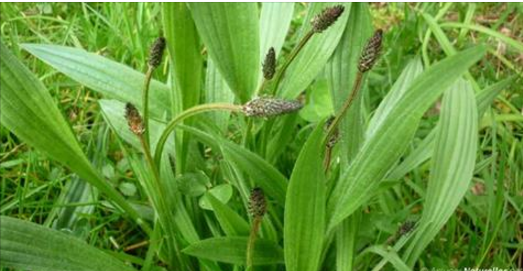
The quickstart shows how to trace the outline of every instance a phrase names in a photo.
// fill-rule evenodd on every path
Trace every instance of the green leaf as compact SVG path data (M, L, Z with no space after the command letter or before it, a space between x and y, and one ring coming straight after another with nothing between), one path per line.
M25 270L74 271L86 271L90 270L94 271L103 270L112 271L136 270L131 267L126 265L117 259L99 250L72 236L32 223L9 217L2 216L0 220L0 258L1 266Z
M387 178L392 179L399 179L418 166L432 157L433 153L436 131L434 128L429 135L425 137L411 153L389 174ZM476 93L476 101L478 109L478 116L482 117L497 95L514 81L515 77L511 77L483 89Z
M248 222L245 220L238 214L227 205L222 202L215 197L211 194L207 194L207 199L212 206L214 212L221 227L227 236L245 236L249 235L250 228Z
M206 46L211 57L231 89L242 102L248 101L253 93L258 82L259 70L260 70L259 25L257 3L188 3L190 8L199 34Z
M292 99L297 97L299 93L306 89L309 85L322 70L337 46L345 29L351 5L350 3L339 3L345 6L345 10L341 17L335 23L322 33L314 34L311 39L300 52L289 67L281 84L280 90L278 90L282 97ZM306 17L304 20L305 23L300 30L300 38L306 34L311 28L310 22L312 18L321 12L324 8L333 6L336 3L311 3Z
M52 158L63 164L79 175L83 179L96 187L130 215L133 219L138 220L139 216L136 212L116 190L97 173L85 155L67 123L61 114L44 85L0 42L1 49L0 86L0 103L2 110L1 123L26 143L33 146Z
M207 259L221 262L242 265L244 265L246 261L246 251L248 239L247 237L220 237L218 238L212 238L200 241L185 248L182 252L189 255L204 259ZM278 245L270 241L262 239L256 239L253 256L253 265L266 265L283 263L283 251Z
M232 196L232 186L229 184L221 184L216 186L211 189L200 198L199 202L200 208L208 210L212 210L212 206L207 196L211 194L217 199L223 203L225 204L229 201Z
M301 271L312 270L318 270L323 246L325 225L325 207L326 179L324 174L323 161L324 144L323 143L323 122L320 122L308 139L302 149L299 155L292 173L286 197L284 220L284 246L286 269L290 271L297 270Z
M176 83L177 99L182 99L183 109L189 108L199 103L203 62L200 51L200 41L193 21L190 12L185 3L163 3L162 8L163 22L165 29L165 36L167 43L167 48L169 52L170 62L173 66L174 77L173 80Z
M368 201L384 176L399 159L411 140L424 113L449 86L473 64L479 60L484 54L485 46L477 46L447 58L432 66L419 76L415 80L404 95L401 101L397 103L371 137L367 138L359 152L349 167L342 175L335 187L328 203L329 221L330 230L355 210Z
M369 123L366 133L365 137L368 138L372 137L378 128L383 125L387 117L390 113L403 98L410 87L414 81L423 71L423 67L421 62L419 58L417 58L409 62L407 66L402 72L397 80L389 92L380 104L378 108L375 112L373 117Z
M229 88L221 75L217 69L212 59L209 59L207 63L206 77L205 90L206 91L205 95L207 103L234 103L234 94ZM212 112L210 115L211 120L213 120L217 127L221 128L224 132L228 127L228 121L230 116L230 112L226 111L227 112Z
M276 53L276 57L278 56L284 43L291 22L294 9L294 3L290 2L263 2L260 17L260 59L263 60L270 47L273 47Z
M141 93L144 80L144 74L134 70L129 67L96 54L87 52L83 50L64 46L36 44L21 44L23 48L38 58L62 73L76 81L110 98L114 98L124 102L132 102L137 108L141 108ZM150 109L154 117L159 118L163 117L165 112L170 115L170 109L169 88L164 84L153 79L150 88Z
M414 265L415 261L444 225L450 217L467 191L472 178L475 163L478 140L477 130L478 130L477 108L473 90L469 83L459 80L452 88L445 92L443 100L440 120L438 124L434 154L423 213L415 236L405 253L404 258L410 266Z

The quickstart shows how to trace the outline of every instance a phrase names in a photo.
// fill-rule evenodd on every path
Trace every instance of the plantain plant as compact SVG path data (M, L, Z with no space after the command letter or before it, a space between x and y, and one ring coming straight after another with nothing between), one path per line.
M480 45L459 52L453 49L448 56L434 63L422 63L420 59L410 61L378 107L370 109L364 101L369 82L383 54L395 48L386 41L387 32L374 29L367 5L360 3L310 3L303 24L290 42L292 49L283 48L294 12L294 3L165 3L161 5L163 33L152 45L144 74L96 54L70 47L39 44L20 44L22 48L60 72L104 96L98 101L105 121L121 141L121 148L145 194L144 200L155 215L148 217L114 188L91 163L45 87L2 42L1 49L1 123L20 139L59 162L97 189L117 213L140 226L149 244L145 258L132 262L88 245L66 234L15 218L1 217L0 256L1 266L32 270L242 270L331 270L364 270L364 258L377 270L389 264L399 270L413 270L423 252L450 218L468 189L475 166L479 119L498 92L510 82L504 81L478 92L473 89L477 84L467 71L485 56L486 46ZM363 248L357 245L362 222L368 214L367 207L399 179L429 157L432 162L427 185L420 197L423 207L420 219L406 222L400 231L383 242ZM315 106L307 94L315 79L323 76L327 81L329 102L334 110L308 122L298 112ZM417 150L408 152L424 114L442 96L442 107L438 124L427 138L428 153L420 156ZM168 82L153 79L161 72L168 72ZM371 118L365 118L365 110L374 110Z

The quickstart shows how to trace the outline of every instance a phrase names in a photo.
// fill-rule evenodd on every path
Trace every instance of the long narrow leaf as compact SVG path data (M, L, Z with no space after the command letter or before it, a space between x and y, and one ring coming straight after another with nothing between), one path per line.
M134 70L129 67L96 54L87 52L83 50L64 46L37 44L22 44L23 48L38 58L62 73L80 83L102 94L107 95L107 98L114 98L124 102L130 102L139 108L141 107L141 91L144 79L144 74ZM150 109L154 116L159 118L163 117L165 112L170 113L170 107L169 90L166 85L155 80L152 80L151 85Z
M273 47L277 57L281 50L291 22L294 9L294 3L290 2L264 2L262 6L260 18L260 59L264 59L265 56L270 47Z
M189 3L190 8L200 36L207 47L209 54L225 79L231 89L242 102L249 100L258 82L260 66L258 9L256 3Z
M174 77L174 83L176 84L177 98L182 100L183 110L198 104L200 96L201 80L203 61L200 52L200 43L196 29L190 13L185 3L162 3L162 12L165 31L165 35L171 63L173 65Z
M406 251L404 257L409 265L413 266L416 260L422 252L448 220L467 191L472 178L475 162L478 139L477 131L478 123L476 102L472 88L467 82L461 80L445 93L442 105L441 117L437 130L434 156L432 162L431 173L428 185L427 196L419 226L419 230Z
M284 220L284 246L286 269L292 271L298 271L317 270L319 266L324 238L325 220L325 193L326 193L324 169L322 164L323 158L323 125L321 122L315 129L306 142L299 155L292 173L286 197Z
M9 217L2 216L0 220L0 258L1 266L27 270L64 271L99 271L97 270L117 271L136 270L131 267L126 265L117 259L95 248L88 245L75 237L32 223Z

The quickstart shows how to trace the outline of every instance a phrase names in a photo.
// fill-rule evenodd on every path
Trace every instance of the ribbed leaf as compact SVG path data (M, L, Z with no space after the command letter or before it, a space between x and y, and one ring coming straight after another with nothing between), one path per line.
M165 35L171 63L174 71L174 80L178 94L176 97L182 100L183 108L186 109L198 104L200 96L201 80L203 61L200 51L200 44L198 35L190 13L185 3L162 3L162 10L163 22L165 29Z
M131 267L126 265L117 259L95 248L72 236L32 223L9 217L2 216L0 220L0 258L1 266L26 270L59 271L96 271L100 270L115 271L136 270Z
M110 98L114 98L124 102L132 102L136 107L140 108L142 104L141 99L141 94L144 78L143 74L134 70L129 67L96 54L87 52L83 50L64 46L36 44L22 44L23 48L38 58L69 77L82 84ZM152 80L150 90L150 109L153 115L159 118L164 116L164 112L171 113L170 108L169 89L166 85L155 80Z
M412 60L402 72L397 80L394 84L389 92L385 97L378 108L375 112L373 117L369 123L366 133L365 137L368 138L372 137L378 128L383 125L387 117L390 113L402 99L405 95L407 91L414 81L423 71L423 67L420 59Z
M434 153L425 204L417 233L404 256L410 266L414 265L415 261L444 225L450 217L467 191L472 178L475 162L478 139L477 131L478 125L476 101L474 97L474 92L470 84L460 79L454 86L445 93L442 105L440 121L438 125Z
M286 197L284 220L284 246L286 270L295 271L318 270L323 246L325 225L325 197L326 189L325 185L326 181L322 162L324 149L323 138L323 122L321 122L309 137L302 149L295 164L291 177Z
M273 47L277 57L281 50L291 22L294 9L294 3L290 2L263 2L260 17L260 59L263 60L270 47Z
M413 151L389 174L387 178L392 179L399 179L422 163L428 160L433 154L436 131L434 128L429 135L425 137ZM497 95L514 81L515 77L511 77L483 89L476 93L476 100L479 118L481 118L488 108L492 103Z
M247 237L220 237L203 240L187 247L182 252L199 258L212 260L220 262L242 265L246 264L246 251L248 239ZM262 239L256 239L253 256L253 265L263 265L283 263L283 251L278 245L270 241Z
M209 59L207 63L206 76L205 81L205 97L207 103L234 103L234 95L221 75L217 69L212 59ZM210 117L218 127L225 131L227 128L230 112L213 112Z
M40 81L24 66L14 56L1 42L0 69L0 90L2 94L0 98L2 112L1 117L1 123L26 143L33 146L54 159L64 164L76 173L83 179L89 182L114 201L134 218L138 220L138 215L118 192L96 172L85 155L67 123L56 106L49 93Z
M300 92L307 88L308 86L322 70L337 46L344 31L349 14L351 3L341 3L345 6L345 10L342 15L335 23L322 33L315 34L298 55L289 68L282 82L279 92L284 98L296 98ZM311 3L306 17L304 20L304 24L301 29L300 35L303 36L312 28L310 22L312 18L321 12L324 8L333 6L337 3Z
M372 137L366 139L363 146L351 165L341 177L333 191L328 204L330 218L329 229L335 226L368 200L374 194L370 193L375 190L385 175L401 156L412 138L424 113L451 84L473 64L483 56L485 49L482 45L462 52L454 56L449 57L432 66L419 76L415 80L395 108L391 110L381 126L377 128Z
M211 57L231 89L242 102L248 101L255 89L258 79L260 67L259 30L258 8L256 3L189 3L190 8L200 36L204 42Z

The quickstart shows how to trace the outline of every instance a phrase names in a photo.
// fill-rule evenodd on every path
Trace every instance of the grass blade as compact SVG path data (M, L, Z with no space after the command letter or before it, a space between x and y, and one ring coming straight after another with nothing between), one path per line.
M260 69L259 30L258 9L256 3L188 3L200 36L207 47L210 57L211 57L231 89L242 102L247 102L250 98L255 89L258 79Z
M477 46L445 59L430 67L414 81L403 98L389 114L380 127L376 131L372 137L366 139L364 144L352 163L336 185L328 203L329 219L329 229L335 226L359 207L368 201L372 194L371 192L377 187L385 175L401 156L412 138L424 113L451 84L473 64L479 60L485 53L485 46Z
M445 93L442 105L441 115L437 130L434 154L423 213L415 236L405 253L404 258L409 265L413 266L418 257L437 234L451 216L468 189L473 173L475 163L478 140L477 130L478 125L476 100L471 85L460 79L454 86Z
M116 271L136 270L113 257L99 250L72 236L32 223L9 217L2 216L0 220L0 258L2 266L28 270L51 270L66 271L79 270L86 271L90 270L95 271L99 270Z
M319 267L324 238L325 222L325 204L326 182L323 165L323 123L319 123L306 142L299 155L292 173L287 192L286 198L284 218L284 246L286 270L293 271L298 271L317 270Z
M240 265L244 265L246 261L246 251L248 239L247 237L219 237L217 238L212 238L200 241L185 248L182 252L189 255L204 259L207 259L215 261ZM262 239L257 239L255 244L253 256L253 265L266 265L283 263L283 251L278 245L270 241Z

